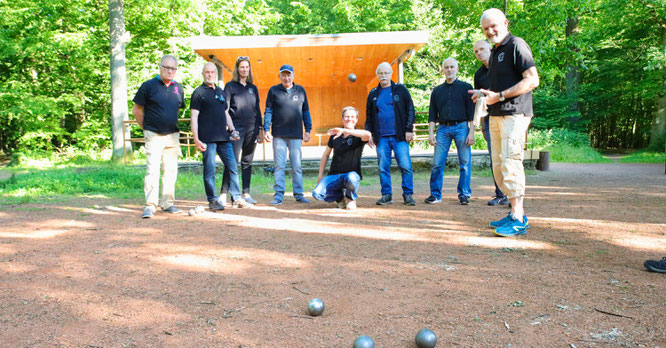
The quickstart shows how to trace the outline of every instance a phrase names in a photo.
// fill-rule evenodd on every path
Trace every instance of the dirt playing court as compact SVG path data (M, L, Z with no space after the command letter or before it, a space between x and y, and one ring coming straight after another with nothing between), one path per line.
M425 205L428 182L416 182L416 207L402 206L395 184L393 206L375 206L380 188L362 186L357 211L345 212L325 203L297 204L289 196L279 208L268 207L269 195L255 197L261 204L250 210L230 209L196 216L156 214L155 219L140 220L140 197L134 200L83 198L65 202L4 207L0 212L0 346L9 347L351 347L355 338L363 334L373 337L377 347L415 347L414 336L424 326L438 334L438 347L666 347L666 275L643 271L643 260L666 257L666 177L663 165L610 163L606 164L551 164L551 171L528 176L527 212L532 228L526 237L496 238L486 224L507 214L507 208L486 206L491 192L491 178L472 177L473 198L470 206L458 206L455 191L456 177L446 176L443 204ZM322 298L326 307L323 316L314 318L305 313L309 299ZM180 201L178 207L187 208L204 201Z

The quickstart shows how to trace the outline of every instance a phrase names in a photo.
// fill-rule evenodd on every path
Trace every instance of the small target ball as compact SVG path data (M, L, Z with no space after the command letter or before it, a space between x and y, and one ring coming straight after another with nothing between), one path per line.
M355 82L357 80L357 76L353 73L350 73L348 76L348 80L351 82Z
M195 209L191 208L188 211L188 215L190 216L194 216L196 213Z
M364 335L357 337L353 344L353 348L374 348L375 344L372 338L368 336Z
M415 342L418 348L434 348L437 343L437 339L435 333L428 329L424 328L419 331L415 337Z
M324 305L323 301L317 298L311 300L308 304L308 311L309 315L314 316L319 316L323 314L325 306Z

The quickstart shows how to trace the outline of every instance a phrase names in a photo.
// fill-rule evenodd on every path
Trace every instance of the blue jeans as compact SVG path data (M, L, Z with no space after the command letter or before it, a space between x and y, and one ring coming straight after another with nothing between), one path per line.
M461 122L454 126L439 125L437 129L436 138L437 142L433 159L430 181L430 187L431 195L438 199L442 197L441 191L443 183L443 175L448 153L453 139L456 145L460 167L460 172L457 190L459 199L463 197L471 197L471 148L465 144L469 131L469 127L467 122Z
M402 183L403 197L409 195L413 195L413 177L412 164L409 152L409 144L404 141L399 141L394 137L380 137L376 145L381 189L382 195L392 195L391 177L390 173L391 159L391 151L395 154L397 164L401 171L402 175Z
M219 197L215 192L216 155L218 155L224 164L225 168L229 170L231 179L231 183L229 192L234 200L240 199L241 195L238 177L238 170L236 158L234 154L231 142L214 142L210 143L206 143L207 148L203 153L203 173L204 185L208 202L218 201Z
M287 153L288 150L292 171L292 181L294 198L303 197L302 173L301 162L302 155L301 150L302 139L295 139L275 137L273 140L273 147L275 167L274 168L274 198L281 200L283 199L285 190L285 173Z
M487 146L490 158L490 165L491 173L493 178L493 182L495 186L495 196L500 198L505 197L505 196L499 188L497 184L494 179L492 160L491 143L490 133L489 126L489 118L492 117L488 115L481 121L485 123L485 130L483 133L485 139L487 143Z
M315 199L330 202L339 201L346 197L352 200L356 200L358 197L357 192L361 179L358 173L354 171L346 173L329 175L325 177L318 183L313 192L312 195Z

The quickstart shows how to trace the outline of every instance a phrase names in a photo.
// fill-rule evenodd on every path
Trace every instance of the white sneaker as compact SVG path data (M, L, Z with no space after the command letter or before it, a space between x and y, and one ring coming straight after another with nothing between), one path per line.
M348 198L346 198L346 205L345 209L350 210L355 210L357 208L355 199L354 201Z

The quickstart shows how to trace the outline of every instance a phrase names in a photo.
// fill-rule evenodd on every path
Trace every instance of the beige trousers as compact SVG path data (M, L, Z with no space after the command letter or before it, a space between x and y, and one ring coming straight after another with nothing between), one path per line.
M490 122L489 120L494 178L501 191L510 199L525 195L525 176L523 164L524 154L524 147L526 132L531 121L531 117L526 117L522 114L507 116L490 116Z
M146 158L147 168L144 183L145 207L152 207L154 211L158 205L160 171L163 170L162 179L162 193L161 200L159 204L162 209L166 209L173 205L175 200L175 185L177 177L178 165L178 158L181 154L179 138L179 132L163 135L148 130L144 130Z

